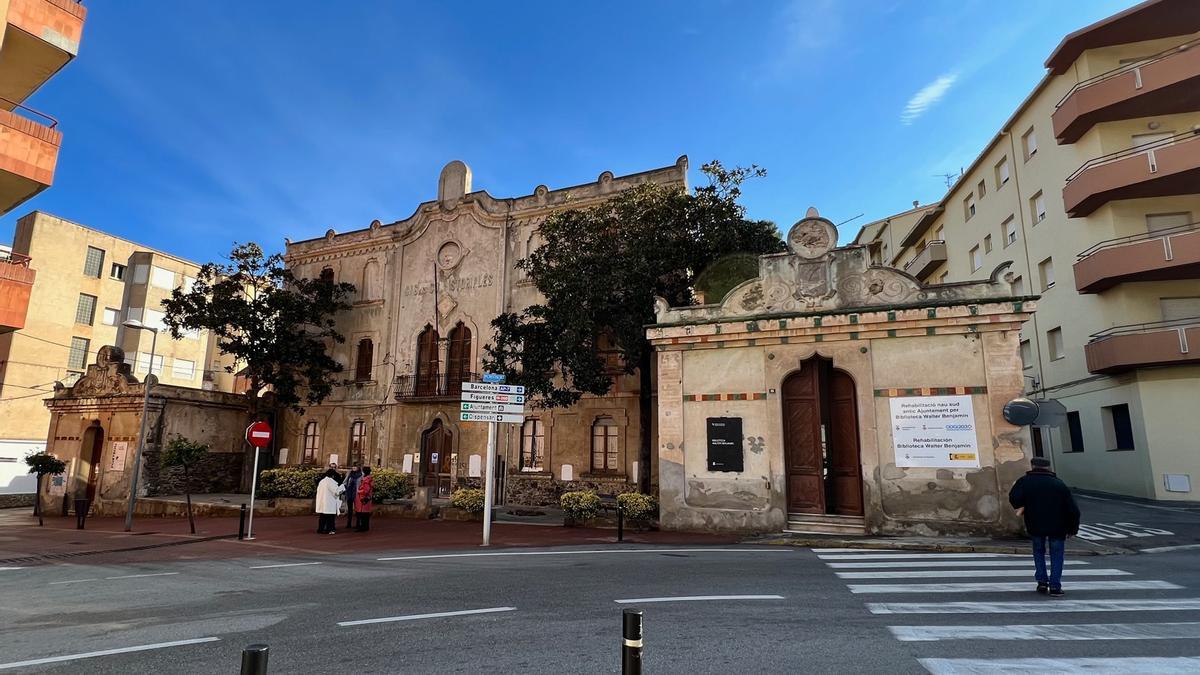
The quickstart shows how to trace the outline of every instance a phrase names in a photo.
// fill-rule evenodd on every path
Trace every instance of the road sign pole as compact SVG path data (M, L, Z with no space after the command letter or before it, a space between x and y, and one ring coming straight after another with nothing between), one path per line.
M482 546L490 546L490 540L494 492L495 452L498 422L488 422L488 431L485 488L484 520L483 525L483 541Z
M249 505L249 518L247 530L246 540L253 540L252 527L253 523L254 505L256 490L258 461L261 448L255 446L255 457L252 478L252 487Z

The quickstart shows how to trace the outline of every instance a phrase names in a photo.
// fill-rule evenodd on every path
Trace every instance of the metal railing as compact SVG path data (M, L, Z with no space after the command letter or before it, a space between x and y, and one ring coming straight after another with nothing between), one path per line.
M908 271L909 267L916 263L922 254L932 246L935 245L945 245L945 240L937 239L928 241L925 246L918 251L913 259L904 264L904 270Z
M1111 153L1089 160L1067 177L1066 181L1067 185L1086 171L1097 166L1104 165L1141 154L1148 154L1158 149L1179 143L1186 142L1194 138L1200 138L1200 126L1191 130L1160 140Z
M28 268L32 258L26 255L6 250L0 250L0 263L5 263Z
M46 114L17 102L8 99L0 96L0 102L12 106L13 109L18 109L27 113L18 115L35 123L52 129L56 127L58 123L56 119ZM30 116L32 115L46 120L48 124Z
M1130 72L1135 72L1146 66L1166 59L1200 45L1200 39L1195 39L1134 62L1123 64L1118 67L1077 83L1056 104L1056 109L1062 106L1065 101L1078 91L1085 88L1120 76Z
M1101 241L1077 255L1076 262L1080 261L1100 251L1129 244L1158 239L1194 231L1200 231L1200 222L1193 222L1187 224L1121 237Z
M400 375L395 378L395 399L400 400L430 398L447 398L460 396L463 382L473 382L479 380L479 374L467 372L457 373L442 373L434 372L429 374L422 373L411 375Z
M1173 330L1177 331L1194 327L1200 327L1200 317L1186 317L1186 318L1117 326L1089 335L1089 344L1099 342L1110 338L1133 334L1143 334Z

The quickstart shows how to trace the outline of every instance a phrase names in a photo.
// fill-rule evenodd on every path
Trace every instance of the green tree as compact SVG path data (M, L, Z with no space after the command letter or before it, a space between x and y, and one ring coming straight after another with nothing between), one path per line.
M624 191L595 207L559 211L549 216L539 229L546 243L517 265L528 273L545 300L519 312L502 314L493 321L494 341L486 348L485 368L505 374L509 382L526 386L529 395L548 407L569 407L586 394L606 395L614 380L602 352L616 352L625 374L640 374L639 490L647 492L650 484L652 394L650 346L645 336L645 326L654 322L654 299L661 296L673 305L692 304L694 277L723 255L731 252L770 253L785 250L774 223L746 219L744 208L738 201L745 179L766 175L759 167L726 169L716 160L701 167L709 182L690 193L677 187L646 184Z
M43 517L40 507L43 476L48 475L57 475L63 473L66 469L65 463L56 457L45 452L35 452L26 456L25 461L29 468L28 473L36 474L36 489L34 509L34 513L39 519L39 526L43 526Z
M226 263L208 263L201 268L191 289L176 288L163 303L171 336L177 339L190 330L207 330L216 335L219 352L234 357L236 366L226 367L231 374L239 367L249 383L247 407L251 418L257 417L259 391L270 385L279 404L303 412L302 404L318 404L330 394L335 383L332 376L343 369L326 351L330 343L343 343L345 339L335 328L335 314L350 307L349 298L355 286L326 279L297 278L286 268L281 254L266 255L256 243L235 244Z
M161 464L165 467L181 467L184 473L184 485L190 529L192 534L196 533L190 496L192 489L192 470L196 467L208 456L209 446L183 437L176 437L169 442L161 457Z

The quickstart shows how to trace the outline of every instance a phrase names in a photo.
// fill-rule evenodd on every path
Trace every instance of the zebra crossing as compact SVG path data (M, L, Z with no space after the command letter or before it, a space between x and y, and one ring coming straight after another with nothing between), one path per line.
M922 668L936 675L958 675L992 673L1200 673L1200 596L1169 580L1139 578L1131 572L1110 565L1075 559L1066 561L1063 577L1068 598L1051 598L1034 593L1033 562L1028 555L985 553L937 553L896 550L817 548L812 551L856 595L863 597L866 610L885 619L892 638L910 645ZM1192 656L1158 656L1135 650L1126 656L1103 657L1038 646L1103 641L1119 644L1149 640L1196 641L1194 646L1183 642ZM1103 613L1120 620L1085 622L1083 617ZM1010 648L953 648L957 645L1015 645ZM956 594L955 601L938 601L941 594ZM1031 658L1015 658L1019 651L1034 652ZM1017 591L1027 595L1022 599L1010 600ZM915 603L907 599L918 594L925 597ZM1191 597L1161 597L1165 594Z

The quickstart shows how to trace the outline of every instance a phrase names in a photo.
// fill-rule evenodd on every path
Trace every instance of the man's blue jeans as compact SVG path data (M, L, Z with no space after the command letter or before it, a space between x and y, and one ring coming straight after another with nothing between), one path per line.
M1043 536L1031 536L1035 568L1035 578L1038 583L1048 583L1051 588L1061 588L1061 579L1065 550L1065 538L1054 538ZM1048 543L1050 558L1050 572L1048 577L1045 558Z

